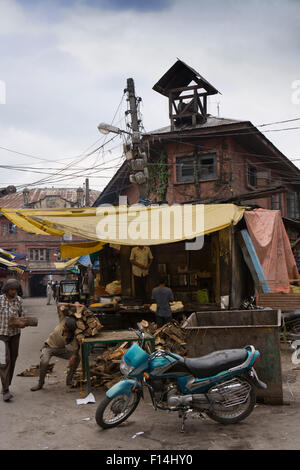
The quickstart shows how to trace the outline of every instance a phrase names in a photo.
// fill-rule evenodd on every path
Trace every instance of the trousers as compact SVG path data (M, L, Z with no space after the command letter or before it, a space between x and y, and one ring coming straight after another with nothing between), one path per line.
M40 362L40 372L39 381L40 385L44 385L46 375L48 370L48 366L51 358L53 356L65 359L70 359L74 354L70 351L65 348L52 348L46 344L45 344L41 351ZM69 369L66 380L67 385L70 385L73 376L80 362L80 355L77 355L74 363Z
M157 326L159 328L163 326L163 325L172 321L172 316L167 317L163 317L158 315L155 315Z
M145 276L134 276L135 296L136 298L142 300L144 303L147 299L146 287L147 283L147 277Z
M0 335L0 347L2 354L1 353L0 370L0 374L2 385L2 392L7 392L11 384L15 368L16 361L18 356L20 339L20 334L12 336L6 336Z

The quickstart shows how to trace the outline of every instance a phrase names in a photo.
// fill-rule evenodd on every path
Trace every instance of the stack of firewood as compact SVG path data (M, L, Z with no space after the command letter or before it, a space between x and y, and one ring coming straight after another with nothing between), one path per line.
M119 346L109 347L100 355L96 357L94 363L91 363L90 368L91 383L95 388L102 386L107 390L120 380L122 380L122 376L120 372L120 363L124 354L130 347L131 343L126 342ZM181 328L181 324L174 320L158 329L156 323L150 323L144 320L140 322L140 324L144 330L154 336L156 349L164 349L183 356L186 354L185 334ZM79 368L73 379L75 386L80 386L81 372ZM145 347L148 353L150 353L149 342L145 342Z
M77 340L80 341L87 337L93 337L101 330L102 326L98 318L94 314L93 312L89 310L86 306L78 303L73 304L63 303L58 303L58 315L60 320L67 316L74 316L76 319L76 326L75 335Z
M103 353L95 358L94 362L90 364L90 369L91 385L97 388L102 386L106 389L108 389L123 378L120 372L120 363L123 356L129 346L128 343L124 343L120 346L110 347L106 349ZM80 385L82 375L82 371L79 367L73 377L74 386L76 387ZM83 384L85 384L87 380L83 380Z
M184 356L186 355L186 349L185 334L181 327L181 325L178 321L174 320L164 325L158 329L155 322L149 323L144 320L140 324L144 330L154 336L155 340L155 345L156 349L163 349Z

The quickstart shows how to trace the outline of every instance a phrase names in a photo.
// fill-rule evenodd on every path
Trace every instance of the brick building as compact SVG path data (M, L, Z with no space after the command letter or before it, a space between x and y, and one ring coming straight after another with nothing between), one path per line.
M197 72L179 59L155 85L153 89L169 99L169 111L170 125L143 135L143 143L148 152L149 186L149 200L153 203L166 202L170 204L191 202L212 203L234 202L270 209L280 209L285 219L300 220L300 170L284 155L249 121L241 121L213 116L208 113L207 97L219 92ZM139 201L138 186L130 184L129 177L131 171L129 162L125 161L98 198L94 205L106 203L118 204L119 195L127 195L129 205Z
M300 170L256 127L249 121L244 121L210 115L208 107L208 97L215 95L219 92L197 72L179 59L152 88L169 100L169 126L142 134L142 144L148 157L148 194L145 201L140 199L138 186L129 182L132 171L129 159L125 161L95 201L94 206L105 204L119 205L119 196L126 196L129 205L139 202L146 203L202 203L206 204L227 203L280 210L296 257L300 258ZM222 296L230 296L230 307L238 308L246 293L246 286L252 286L251 274L244 267L241 252L229 229L205 236L202 250L187 252L183 243L151 246L154 261L151 266L149 292L156 283L160 272L168 274L168 282L177 299L185 303L195 298L198 289L208 289L209 299L219 307ZM131 293L130 276L129 247L120 247L126 274L122 280L122 287ZM182 266L185 270L184 274L178 271Z
M47 281L51 274L53 280L59 280L65 277L65 272L57 270L54 263L60 260L60 255L59 246L64 240L60 237L37 235L26 232L16 226L0 214L0 247L9 251L26 254L26 260L21 263L27 265L27 271L22 275L18 275L25 296L41 296L45 295L45 289ZM82 188L73 189L47 188L38 188L34 189L21 191L11 190L5 194L0 198L0 206L4 208L11 208L15 209L28 208L36 209L78 207L84 207L86 196ZM99 195L98 191L89 190L89 201L91 205ZM13 277L13 273L1 270L0 277L2 281L8 277Z

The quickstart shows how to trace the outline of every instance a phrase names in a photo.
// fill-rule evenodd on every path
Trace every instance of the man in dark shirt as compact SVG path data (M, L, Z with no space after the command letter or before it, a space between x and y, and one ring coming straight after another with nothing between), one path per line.
M169 302L174 301L172 290L166 286L166 281L163 277L159 281L159 286L153 289L152 294L152 299L157 303L156 320L157 326L160 327L172 320L172 313L171 308Z

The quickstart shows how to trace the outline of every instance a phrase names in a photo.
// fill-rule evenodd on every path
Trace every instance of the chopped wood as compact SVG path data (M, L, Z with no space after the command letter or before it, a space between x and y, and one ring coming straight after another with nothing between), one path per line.
M77 305L76 308L75 317L79 319L81 318L85 307L82 305Z
M142 322L139 322L141 327L144 329L148 328L149 326L149 325L148 321L144 320L140 321Z
M77 329L81 329L79 330L84 331L86 329L86 325L85 324L82 320L78 320L76 323Z
M110 354L109 354L108 358L109 360L113 359L117 357L121 357L120 358L123 356L123 352L121 350L117 350L115 351Z
M85 337L85 335L83 334L78 334L76 337L77 341L81 342Z
M124 350L126 351L131 345L131 343L125 342L124 343L111 347L107 347L106 350L96 357L94 362L90 367L91 377L95 376L91 381L92 386L98 387L102 386L104 389L108 389L120 380L122 379L119 366L122 359ZM155 337L155 349L165 349L183 356L187 355L186 354L185 332L181 329L181 324L174 320L158 329L156 323L143 320L140 323L144 330ZM87 328L83 333L84 337L89 331L91 322L85 321ZM150 345L147 341L145 345L148 353L150 353ZM80 386L80 380L77 378L74 382L77 380L77 385ZM92 328L92 335L95 331ZM83 321L84 315L81 320Z
M40 373L40 369L39 365L34 365L36 366L31 366L31 368L27 369L24 371L16 375L23 377L38 377ZM54 363L50 363L47 368L47 373L51 373L53 370L55 364Z
M19 328L19 326L24 324L25 326L26 327L31 326L33 327L38 326L38 319L35 317L18 317L12 316L9 318L8 327L11 328Z

